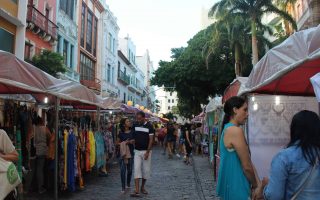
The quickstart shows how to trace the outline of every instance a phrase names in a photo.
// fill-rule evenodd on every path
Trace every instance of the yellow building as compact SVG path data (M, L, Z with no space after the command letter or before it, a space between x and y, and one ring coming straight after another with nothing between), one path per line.
M0 50L11 52L21 59L24 59L24 45L20 45L25 43L25 28L26 24L27 4L27 0L1 0L0 3L0 41L1 39L0 46Z

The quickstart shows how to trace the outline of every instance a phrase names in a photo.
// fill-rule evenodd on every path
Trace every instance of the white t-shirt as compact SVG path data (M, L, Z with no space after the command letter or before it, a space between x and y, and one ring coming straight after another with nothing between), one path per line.
M0 129L0 152L4 153L2 154L7 154L12 153L15 149L15 148L12 142L7 134L4 130Z

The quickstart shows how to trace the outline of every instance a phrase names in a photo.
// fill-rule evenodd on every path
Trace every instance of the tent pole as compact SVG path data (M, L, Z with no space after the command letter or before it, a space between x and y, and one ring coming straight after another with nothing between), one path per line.
M56 97L55 108L55 160L54 177L54 199L57 200L58 198L58 148L59 130L59 114L60 98L58 97Z

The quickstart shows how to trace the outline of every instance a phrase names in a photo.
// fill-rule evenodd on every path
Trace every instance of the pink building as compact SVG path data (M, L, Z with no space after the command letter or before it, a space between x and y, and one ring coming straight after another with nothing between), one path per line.
M40 54L41 50L46 49L50 50L54 50L55 44L56 46L57 36L56 13L56 0L28 0L27 15L26 39L25 44L25 59L31 59L35 55Z

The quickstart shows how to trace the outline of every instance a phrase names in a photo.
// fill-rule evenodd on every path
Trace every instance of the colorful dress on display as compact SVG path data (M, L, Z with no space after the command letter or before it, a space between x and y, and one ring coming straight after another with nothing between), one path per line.
M96 148L96 158L97 168L103 167L104 166L106 161L105 158L105 153L104 140L102 134L100 132L96 132L95 134Z
M94 167L96 159L96 150L95 139L94 134L90 129L89 133L89 137L90 151L90 169Z
M71 130L68 136L68 140L67 163L67 183L69 191L73 192L75 191L75 187L76 167L75 163L76 159L75 155L76 149L76 140L75 136Z
M63 169L64 167L63 183L63 190L66 190L67 188L67 165L68 159L67 157L68 153L67 155L68 149L68 131L66 130L65 129L63 134L64 136L63 148L64 160L64 165Z
M225 126L223 131L221 135L220 144L220 163L218 176L217 193L220 198L224 200L246 200L250 199L250 186L248 181L243 171L242 165L240 160L235 150L233 149L227 149L224 144L224 134L226 129L235 125L231 123L225 124Z

